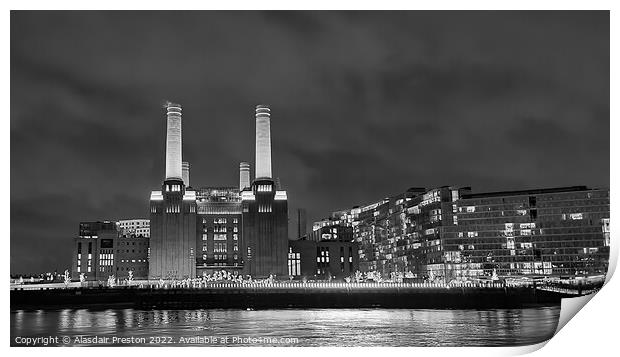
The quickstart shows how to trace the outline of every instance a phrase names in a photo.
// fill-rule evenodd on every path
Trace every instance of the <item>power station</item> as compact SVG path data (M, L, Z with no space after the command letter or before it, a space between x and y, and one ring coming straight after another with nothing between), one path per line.
M287 275L288 223L287 191L278 190L272 177L271 154L271 111L268 105L257 105L255 111L256 133L256 153L255 165L256 177L252 182L249 162L239 163L239 187L205 187L194 190L189 185L190 164L182 158L182 107L178 104L169 103L165 106L167 119L165 177L161 191L152 191L150 199L150 230L149 279L180 279L191 278L218 270L226 270L255 277L282 276Z

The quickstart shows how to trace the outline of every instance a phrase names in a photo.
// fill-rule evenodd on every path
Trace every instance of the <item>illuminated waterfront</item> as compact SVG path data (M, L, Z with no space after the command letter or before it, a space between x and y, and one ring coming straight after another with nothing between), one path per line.
M385 309L292 309L248 311L244 310L147 310L125 309L92 310L82 309L42 310L29 311L21 310L11 311L11 345L16 345L16 338L60 336L60 342L64 336L70 337L71 345L146 345L259 346L502 346L534 344L552 337L558 322L560 310L558 306L522 309L466 310Z

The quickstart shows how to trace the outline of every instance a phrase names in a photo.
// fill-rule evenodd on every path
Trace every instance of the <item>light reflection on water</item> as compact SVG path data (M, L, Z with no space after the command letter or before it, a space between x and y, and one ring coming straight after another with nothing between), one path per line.
M71 309L44 311L11 311L11 345L15 336L35 337L52 335L73 336L145 337L148 343L151 336L172 336L176 341L179 337L206 336L224 336L288 338L297 338L297 342L280 344L262 343L257 345L291 346L482 346L521 345L541 342L551 337L557 325L560 311L559 306L524 309L470 310L378 309L313 309L303 310L293 309L249 311L241 310L156 310L112 309L103 310ZM229 345L256 345L231 343Z

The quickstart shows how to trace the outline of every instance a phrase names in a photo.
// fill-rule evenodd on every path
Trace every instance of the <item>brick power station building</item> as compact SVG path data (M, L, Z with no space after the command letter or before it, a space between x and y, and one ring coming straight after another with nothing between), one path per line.
M239 190L234 187L193 189L189 184L189 164L182 165L182 107L176 104L168 104L166 108L167 125L166 148L166 172L161 191L152 191L150 202L151 228L149 270L149 279L176 279L191 278L217 270L227 270L237 274L250 275L254 277L283 276L287 274L288 221L287 191L278 190L272 177L271 162L271 111L267 105L258 105L255 110L256 132L256 178L250 181L250 165L244 162L240 164L240 175Z

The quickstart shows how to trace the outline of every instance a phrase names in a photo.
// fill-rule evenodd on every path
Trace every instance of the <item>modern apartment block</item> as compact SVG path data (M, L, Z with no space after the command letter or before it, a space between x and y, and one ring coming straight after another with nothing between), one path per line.
M332 213L331 218L314 223L315 229L332 225L347 225L352 227L354 240L359 244L360 270L379 272L386 278L396 274L415 279L450 281L493 276L504 277L529 276L579 276L604 274L607 269L609 253L609 190L578 186L557 188L472 194L469 187L443 187L431 189L413 188L404 193L365 206Z

